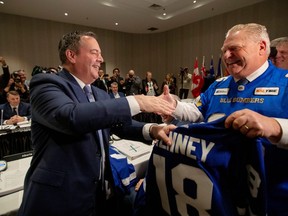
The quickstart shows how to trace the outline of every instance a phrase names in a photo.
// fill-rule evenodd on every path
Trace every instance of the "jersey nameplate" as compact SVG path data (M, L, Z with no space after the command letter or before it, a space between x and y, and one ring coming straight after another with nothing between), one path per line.
M254 92L254 95L278 95L279 93L279 87L259 87L261 88L256 88Z
M214 95L228 95L229 89L230 88L219 88L215 90Z

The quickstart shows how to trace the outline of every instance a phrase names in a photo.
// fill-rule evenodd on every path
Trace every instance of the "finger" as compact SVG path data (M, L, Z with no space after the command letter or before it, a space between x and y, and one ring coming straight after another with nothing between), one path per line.
M169 93L169 89L168 85L164 85L163 90L164 95L168 95Z
M227 117L225 121L225 127L228 128L233 127L234 129L238 129L243 126L246 122L247 121L243 122L241 121L244 121L240 119L242 115L243 117L245 113L246 112L240 111L236 111L234 112Z

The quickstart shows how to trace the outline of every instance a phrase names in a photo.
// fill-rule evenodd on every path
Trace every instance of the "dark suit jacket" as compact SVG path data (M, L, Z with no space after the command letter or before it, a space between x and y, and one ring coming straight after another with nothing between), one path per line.
M100 169L100 150L97 130L102 128L106 154L105 178L112 184L112 190L114 184L109 159L109 139L110 129L117 135L124 138L144 141L142 133L143 123L132 121L129 106L126 97L115 100L111 100L108 94L92 85L92 89L96 102L89 103L89 102L84 92L70 73L64 70L56 74L37 74L31 78L30 89L32 113L31 137L34 150L33 158L25 179L23 200L19 212L20 216L47 215L53 216L60 215L82 215L101 215L101 207L105 206L105 201L103 205L103 198L100 193L101 183L99 179ZM113 209L112 205L109 210Z
M18 106L18 115L23 117L27 117L28 121L31 117L31 110L30 105L29 103L21 102L20 102ZM3 110L3 120L7 120L11 118L13 116L13 112L9 103L7 102L5 103L0 105L0 110Z
M122 92L118 92L119 96L121 97L125 97L125 94ZM114 99L115 97L113 93L114 92L111 92L109 93L110 97Z
M7 102L6 95L4 91L4 89L7 85L9 81L10 77L10 73L8 65L7 67L2 67L3 71L3 74L0 75L0 102L1 104Z

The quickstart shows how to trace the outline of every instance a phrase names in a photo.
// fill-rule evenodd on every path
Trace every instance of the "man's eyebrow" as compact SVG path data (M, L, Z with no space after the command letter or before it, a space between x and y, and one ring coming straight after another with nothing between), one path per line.
M92 49L89 51L95 51L99 53L100 53L102 52L98 49Z

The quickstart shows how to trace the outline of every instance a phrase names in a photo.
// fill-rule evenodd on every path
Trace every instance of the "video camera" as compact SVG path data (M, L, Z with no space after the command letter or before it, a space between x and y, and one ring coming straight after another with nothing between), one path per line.
M189 68L185 67L186 68L180 67L180 75L183 76L187 73L188 73L188 69Z

